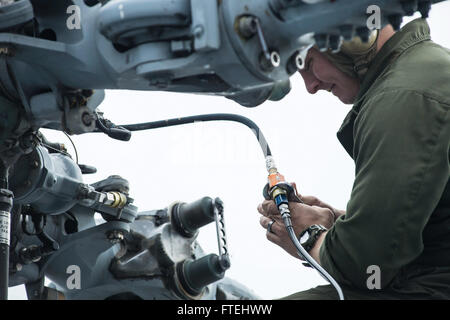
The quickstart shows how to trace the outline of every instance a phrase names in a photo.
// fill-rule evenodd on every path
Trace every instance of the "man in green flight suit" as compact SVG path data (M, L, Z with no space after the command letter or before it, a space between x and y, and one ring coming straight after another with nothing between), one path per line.
M338 133L338 139L355 162L355 180L346 211L337 210L314 197L301 197L305 204L289 203L295 232L299 235L305 230L309 230L311 235L306 242L311 256L341 285L346 299L450 299L450 51L431 41L429 26L425 19L416 19L396 33L390 25L380 30L370 46L359 52L344 47L340 54L323 53L314 48L309 50L304 69L300 71L308 91L313 94L320 90L329 90L346 104L354 104ZM298 258L295 248L289 238L274 202L265 200L258 208L261 215L260 223L267 230L267 238ZM289 296L285 299L337 299L337 293L331 285L325 285ZM372 274L379 277L375 281Z

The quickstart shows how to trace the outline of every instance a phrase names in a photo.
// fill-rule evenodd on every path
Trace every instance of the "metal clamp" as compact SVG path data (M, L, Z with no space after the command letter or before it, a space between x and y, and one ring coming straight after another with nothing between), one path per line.
M298 70L304 70L306 66L306 61L307 55L309 51L314 45L315 44L310 44L305 47L301 48L298 54L295 59L295 64Z
M253 16L241 16L238 21L238 29L240 36L246 39L250 39L256 34L262 51L259 60L261 68L265 71L271 71L281 65L281 59L280 54L276 51L270 51L264 36L260 21L257 17Z
M267 43L265 39L259 19L255 17L255 22L256 30L258 38L262 51L260 59L260 63L262 68L267 71L271 71L271 70L280 66L281 62L281 58L279 52L275 51L270 52Z
M226 236L225 222L224 217L223 203L218 197L213 200L214 213L215 217L218 245L220 264L227 270L230 266L230 262L228 246L228 242Z

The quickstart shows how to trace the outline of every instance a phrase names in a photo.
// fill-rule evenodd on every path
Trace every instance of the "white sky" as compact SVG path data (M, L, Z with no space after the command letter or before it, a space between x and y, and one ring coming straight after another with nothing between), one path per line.
M265 299L278 298L325 283L315 271L303 267L298 260L293 258L278 247L266 240L265 230L260 227L257 206L262 200L262 190L267 178L264 159L257 142L250 130L239 124L227 122L216 122L191 125L134 133L130 142L117 142L100 133L74 137L81 163L96 166L99 173L86 177L86 182L93 183L116 173L129 180L131 188L130 193L140 211L163 208L176 200L191 202L204 196L219 197L225 202L225 217L232 265L226 276L237 280ZM246 109L224 98L181 94L125 91L108 91L106 98L100 108L108 118L117 124L135 123L208 113L233 113L247 116L258 124L267 138L280 171L290 181L296 182L301 194L314 195L336 207L344 209L350 196L354 175L354 164L336 139L336 133L350 107L342 104L329 92L321 92L313 96L308 94L299 75L295 75L292 79L293 90L282 102L268 102L256 109ZM434 6L429 19L433 40L450 49L450 2L445 2ZM207 253L217 253L215 226L211 224L200 231L199 242ZM26 299L23 286L10 288L10 299ZM64 142L72 152L70 143L62 133L50 133L48 137L54 141Z

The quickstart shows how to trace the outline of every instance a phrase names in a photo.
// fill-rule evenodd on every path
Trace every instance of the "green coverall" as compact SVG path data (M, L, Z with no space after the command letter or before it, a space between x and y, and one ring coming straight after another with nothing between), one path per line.
M425 19L417 19L407 25L393 36L382 48L373 61L362 83L357 101L348 115L338 133L339 140L356 163L355 180L345 216L340 217L328 233L320 250L321 265L341 284L346 299L450 299L450 66L450 51L431 41L429 27ZM315 288L289 296L284 299L338 299L334 288L328 285ZM379 266L380 287L369 289L368 280L374 273L370 266Z

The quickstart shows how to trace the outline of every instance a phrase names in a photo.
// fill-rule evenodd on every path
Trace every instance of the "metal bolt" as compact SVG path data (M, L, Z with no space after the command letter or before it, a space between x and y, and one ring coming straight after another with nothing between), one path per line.
M204 32L204 27L202 25L198 25L194 27L193 31L193 35L198 38L202 36Z
M431 1L421 1L418 6L418 10L419 10L422 16L422 18L426 19L429 17L429 13L431 9L431 5L432 5Z
M270 54L271 62L272 66L275 68L279 67L281 63L281 58L278 52L274 51Z
M11 53L9 48L7 47L0 47L0 55L5 55L7 56L11 54L9 53Z
M330 35L330 47L333 53L335 53L339 52L342 44L342 40L341 36L336 35L332 35L331 37Z
M401 25L403 21L403 16L398 14L393 15L387 17L389 22L393 27L395 31L401 30L400 29Z
M370 30L366 27L361 27L356 30L357 34L360 38L363 43L368 43L370 36Z
M107 233L107 237L110 242L110 243L115 244L119 243L124 240L124 235L122 231L118 230L114 230Z
M287 65L286 66L286 70L289 75L291 75L301 69L298 67L302 65L302 58L299 52L296 52L288 61Z
M274 51L270 53L269 57L268 57L263 53L261 54L260 61L261 68L265 71L270 71L280 66L281 62L281 58L278 52Z
M339 28L343 37L345 41L350 41L353 39L355 32L355 27L354 29L353 25L344 25Z
M404 11L407 16L412 16L417 10L418 4L417 0L407 0L409 1L405 1L401 2L402 7Z
M301 54L298 54L295 59L295 63L298 70L300 70L304 69L305 65L305 62Z
M83 113L82 117L82 121L84 125L89 126L93 123L92 122L94 119L93 115L89 114L90 113L87 112Z
M36 160L32 162L31 165L32 168L38 168L39 166L39 162Z
M327 51L329 46L329 36L326 34L318 34L314 36L314 37L316 44L320 51L323 52Z
M56 185L57 180L56 177L50 176L47 179L46 184L48 187L52 187L55 183Z
M156 87L160 89L164 89L168 87L170 85L171 81L170 79L166 78L157 78L150 80L150 86L152 86Z
M244 16L240 18L238 22L239 32L241 36L247 39L251 38L253 36L257 33L257 22L255 17Z
M33 263L40 261L42 257L40 248L36 245L30 245L29 247L25 247L21 248L19 252L19 256L24 264L28 264Z

